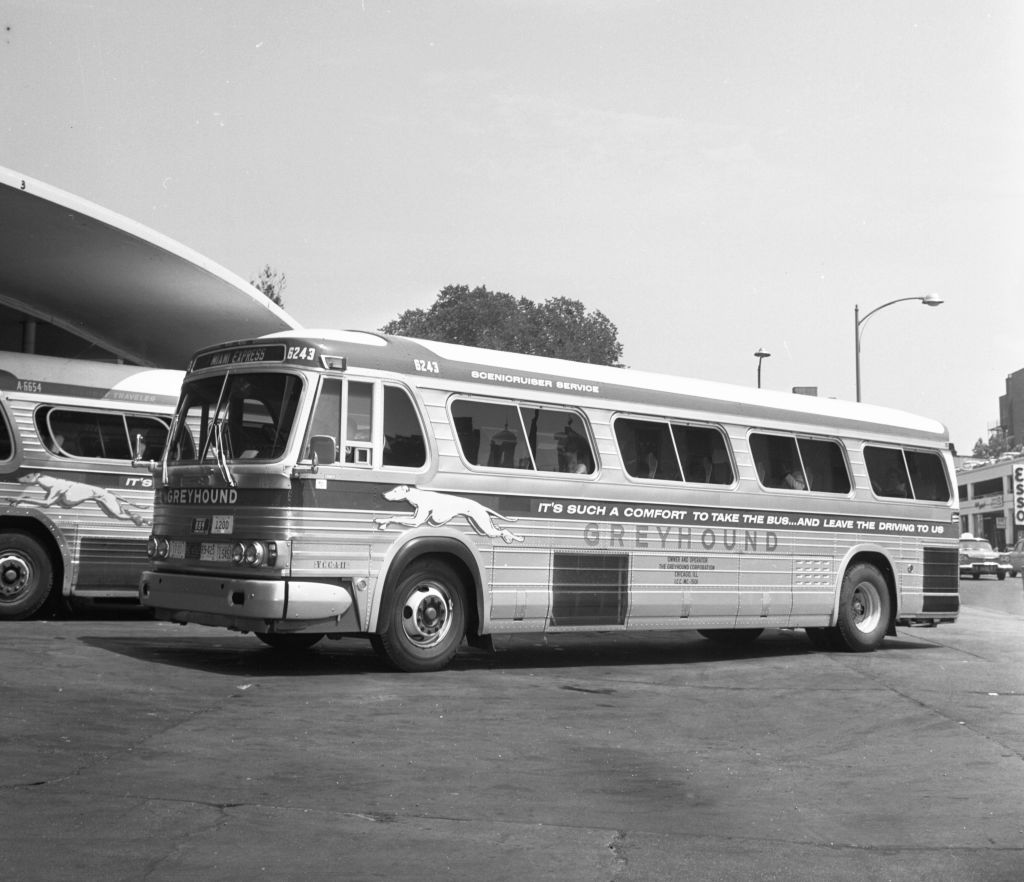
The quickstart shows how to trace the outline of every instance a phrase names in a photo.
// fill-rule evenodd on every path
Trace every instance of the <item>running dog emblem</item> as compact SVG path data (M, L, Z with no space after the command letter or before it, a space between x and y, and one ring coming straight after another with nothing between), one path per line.
M494 519L515 522L516 518L504 516L470 499L416 488L406 485L399 485L383 494L384 498L390 501L405 501L414 508L413 514L408 517L388 517L375 519L378 530L386 530L391 523L415 528L422 525L441 526L461 515L479 535L500 539L509 544L524 541L522 536L495 525Z
M46 494L39 504L24 495L18 500L11 500L9 504L13 506L38 504L44 507L59 506L63 508L74 508L86 502L92 501L109 516L119 519L130 520L138 526L145 526L150 523L134 511L129 503L104 488L58 478L34 472L21 476L18 480L22 485L40 487Z

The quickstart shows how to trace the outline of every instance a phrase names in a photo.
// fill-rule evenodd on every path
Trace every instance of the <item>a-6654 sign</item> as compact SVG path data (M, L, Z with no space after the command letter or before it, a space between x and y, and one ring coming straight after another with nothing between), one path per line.
M1014 464L1012 472L1014 510L1013 514L1015 527L1024 527L1024 464Z

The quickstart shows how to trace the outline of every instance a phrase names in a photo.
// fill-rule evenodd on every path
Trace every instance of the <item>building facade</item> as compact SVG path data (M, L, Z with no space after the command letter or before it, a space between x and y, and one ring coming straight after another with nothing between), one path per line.
M1006 391L999 399L1000 430L1005 434L1009 447L1024 444L1024 367L1006 377Z
M996 550L1009 549L1024 533L1024 454L1017 453L991 461L966 460L956 469L960 506L961 532L988 539Z

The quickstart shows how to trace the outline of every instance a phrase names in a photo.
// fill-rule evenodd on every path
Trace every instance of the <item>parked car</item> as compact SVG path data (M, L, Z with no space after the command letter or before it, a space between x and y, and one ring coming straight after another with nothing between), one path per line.
M1010 576L1024 575L1024 537L1021 537L1007 554L1011 569Z
M1011 571L1011 566L1008 554L995 551L988 540L975 537L970 534L963 534L960 539L959 546L959 568L961 577L968 575L973 579L977 579L983 574L995 574L1002 581Z

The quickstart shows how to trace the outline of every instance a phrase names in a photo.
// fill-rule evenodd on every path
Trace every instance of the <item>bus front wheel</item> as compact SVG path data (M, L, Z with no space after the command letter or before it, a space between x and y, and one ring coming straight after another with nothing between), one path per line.
M14 620L27 618L39 611L47 601L51 593L53 580L53 568L47 552L38 541L27 533L14 531L0 534L0 619Z
M870 564L860 563L850 568L844 577L841 589L835 634L843 648L856 652L872 651L880 646L888 628L890 616L890 598L886 581L877 568Z
M379 644L388 661L399 670L410 672L436 671L445 667L454 656L465 634L466 622L465 589L461 579L450 566L439 560L424 560L409 567L402 575L386 603L385 628L379 635Z

